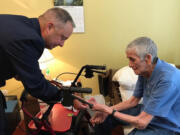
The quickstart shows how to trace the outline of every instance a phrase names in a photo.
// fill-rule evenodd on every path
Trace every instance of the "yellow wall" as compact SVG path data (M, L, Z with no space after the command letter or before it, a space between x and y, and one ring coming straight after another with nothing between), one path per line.
M127 44L135 38L141 36L149 36L157 43L159 51L159 57L164 60L173 63L180 65L180 55L179 51L180 35L180 7L179 9L180 1L178 0L84 0L85 29L85 33L73 34L71 38L66 42L64 48L57 48L52 51L53 55L58 59L56 62L56 67L50 66L53 77L60 73L69 71L76 72L80 69L80 67L86 64L97 64L99 65L106 64L108 68L117 68L122 67L128 64L124 51ZM47 9L53 6L53 0L6 0L1 2L0 3L0 13L22 14L31 17L36 17ZM95 79L84 81L83 79L84 86L88 86L94 88L94 94L97 93L98 88L97 81L97 76ZM17 86L13 81L8 85L11 85L10 91L16 90L19 86L19 82Z
M178 46L180 41L179 35L180 31L180 7L179 9L180 1L178 0L112 0L114 1L106 0L84 0L85 20L85 34L74 34L63 49L59 48L53 51L61 53L57 56L61 59L74 65L81 65L85 63L105 64L109 67L118 67L123 66L128 63L125 57L124 50L127 44L132 40L137 37L142 36L150 36L158 44L159 54L160 58L176 64L180 64L180 54L177 52L180 50Z

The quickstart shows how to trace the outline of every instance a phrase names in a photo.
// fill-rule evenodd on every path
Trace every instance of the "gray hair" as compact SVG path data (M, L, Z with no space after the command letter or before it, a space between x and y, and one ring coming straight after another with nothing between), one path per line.
M149 39L151 38L145 37L140 37L134 40L129 44L128 45L126 49L126 50L130 49L135 48L137 54L141 59L142 60L144 59L147 54L151 54L152 58L152 64L157 58L157 47L153 40Z
M72 25L74 28L75 26L75 24L70 14L65 10L61 8L51 8L49 9L43 14L38 17L45 20L50 20L56 22L60 22L64 24L65 24L69 21Z

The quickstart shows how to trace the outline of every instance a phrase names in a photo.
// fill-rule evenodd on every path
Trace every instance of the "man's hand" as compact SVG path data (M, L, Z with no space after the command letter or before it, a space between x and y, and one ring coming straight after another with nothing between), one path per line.
M112 108L109 107L103 104L98 104L94 98L92 98L87 101L92 104L93 104L93 106L92 110L96 110L97 111L91 119L92 120L90 120L93 126L96 124L100 124L100 123L104 122L104 121L107 117L108 115L112 113Z
M96 112L92 118L91 117L90 121L94 127L95 124L99 124L103 122L105 122L103 121L107 118L108 114L103 112Z
M73 102L74 106L74 108L79 110L82 109L87 109L88 107L88 105L86 104L81 103L79 100L75 99ZM79 98L80 98L80 97L79 96Z
M93 106L92 110L104 112L108 114L111 114L113 110L113 109L106 105L97 103L94 98L92 98L87 101L92 104L93 104Z

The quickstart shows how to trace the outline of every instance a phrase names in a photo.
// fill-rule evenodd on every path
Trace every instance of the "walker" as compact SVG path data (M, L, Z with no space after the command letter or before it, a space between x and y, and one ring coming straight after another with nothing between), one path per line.
M83 135L91 135L92 133L93 128L90 122L89 121L90 117L89 113L85 110L74 111L73 109L69 110L64 106L65 100L64 100L60 102L56 102L52 101L53 102L48 102L49 106L47 110L42 115L42 112L37 113L36 116L32 116L25 108L24 105L25 100L26 102L27 91L24 91L21 96L22 107L21 105L21 107L24 113L25 114L32 119L29 123L28 126L31 130L30 135L79 135L80 133ZM89 78L93 77L93 72L100 73L104 74L104 72L98 71L96 70L105 70L105 66L86 65L81 68L81 69L72 83L70 87L65 87L60 83L56 80L54 80L50 81L50 82L64 92L66 96L70 96L73 102L73 99L77 99L81 102L88 105L92 109L93 105L78 97L73 94L74 93L91 93L93 89L89 88L83 88L76 86L76 82L84 69L85 69L85 78ZM50 119L48 119L49 114L50 115L51 115Z

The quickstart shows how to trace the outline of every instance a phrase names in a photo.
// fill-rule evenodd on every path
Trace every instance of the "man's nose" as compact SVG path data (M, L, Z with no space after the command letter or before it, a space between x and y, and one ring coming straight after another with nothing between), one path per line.
M64 42L66 41L61 41L59 45L62 47L64 46Z

